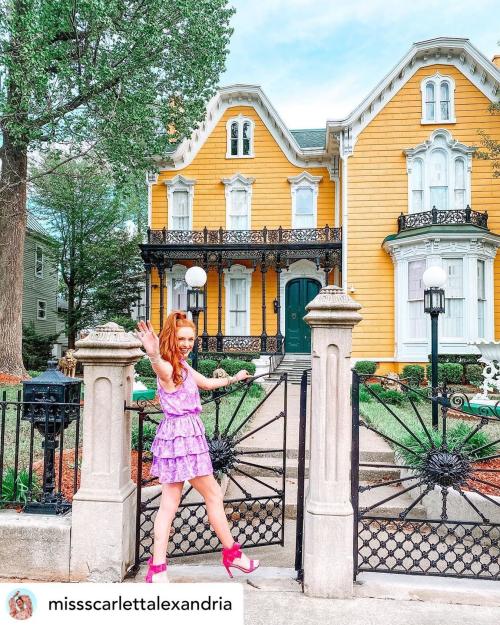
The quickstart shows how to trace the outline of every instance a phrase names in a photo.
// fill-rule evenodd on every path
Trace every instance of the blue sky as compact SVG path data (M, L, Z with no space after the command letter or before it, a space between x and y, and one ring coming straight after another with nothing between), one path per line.
M237 12L233 19L234 32L225 74L221 78L220 84L247 83L260 85L289 128L324 127L326 120L346 116L406 53L414 42L440 36L466 37L489 59L500 52L500 3L496 0L421 0L417 2L401 0L232 0Z

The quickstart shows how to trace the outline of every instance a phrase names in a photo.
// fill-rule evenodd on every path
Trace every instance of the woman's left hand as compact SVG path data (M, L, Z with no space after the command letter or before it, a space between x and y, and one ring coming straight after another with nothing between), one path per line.
M241 370L234 376L236 381L242 381L252 377L250 373L246 370Z

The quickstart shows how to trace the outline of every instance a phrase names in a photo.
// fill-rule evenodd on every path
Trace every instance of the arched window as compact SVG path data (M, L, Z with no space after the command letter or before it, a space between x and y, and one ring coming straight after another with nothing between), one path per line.
M455 84L453 79L448 76L443 76L437 73L433 76L424 78L421 84L422 102L422 116L421 123L453 123L456 121L454 115L454 96Z
M227 134L227 147L226 158L250 158L254 156L253 145L254 121L241 115L240 116L229 119L226 126Z
M226 208L226 229L231 230L251 230L251 209L252 185L255 179L246 177L239 173L232 177L222 179L222 182L225 186Z
M439 210L446 210L448 207L448 168L447 155L445 151L441 149L436 149L431 151L430 160L430 185L429 189L430 193L430 208L436 207Z
M195 180L190 180L181 175L177 175L173 178L164 182L167 187L168 230L177 230L188 231L192 230L192 221Z
M456 209L466 209L466 187L465 164L465 160L461 157L455 159L455 188L454 192L455 206Z

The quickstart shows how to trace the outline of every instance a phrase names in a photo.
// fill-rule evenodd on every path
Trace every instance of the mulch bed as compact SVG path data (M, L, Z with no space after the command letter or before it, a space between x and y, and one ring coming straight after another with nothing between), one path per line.
M16 385L20 384L23 380L23 378L18 376L15 376L8 374L0 372L0 386L7 385L7 386ZM28 379L30 378L25 378Z
M495 486L492 486L472 481L470 481L469 486L487 495L500 496L500 472L497 473L493 472L483 472L479 471L474 473L474 477L489 482ZM478 469L484 468L491 469L496 469L500 470L500 458L495 459L480 463L477 463L473 466Z

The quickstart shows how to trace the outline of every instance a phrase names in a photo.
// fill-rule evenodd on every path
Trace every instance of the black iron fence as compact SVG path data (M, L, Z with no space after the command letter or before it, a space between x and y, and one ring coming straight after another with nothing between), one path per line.
M71 507L71 500L78 487L79 481L79 453L81 441L81 403L27 402L23 401L21 389L13 395L4 390L1 396L0 407L0 507L22 507L25 512L49 514L59 514L67 512Z
M353 423L352 468L352 502L354 510L354 551L355 573L364 571L490 579L500 580L500 463L500 408L493 402L475 402L462 393L448 393L446 387L441 388L437 396L429 396L429 390L407 385L382 376L360 375L353 371L352 400ZM439 419L436 428L432 422L432 406L438 403Z
M299 424L298 457L297 486L297 511L296 534L295 563L295 569L298 581L303 581L303 547L304 525L304 502L306 442L307 406L309 382L312 369L310 368L303 371L301 378L300 389Z
M437 210L435 206L429 211L410 214L401 214L398 218L398 232L435 225L452 225L469 224L488 230L488 213L476 211L467 206L465 209L455 210Z

